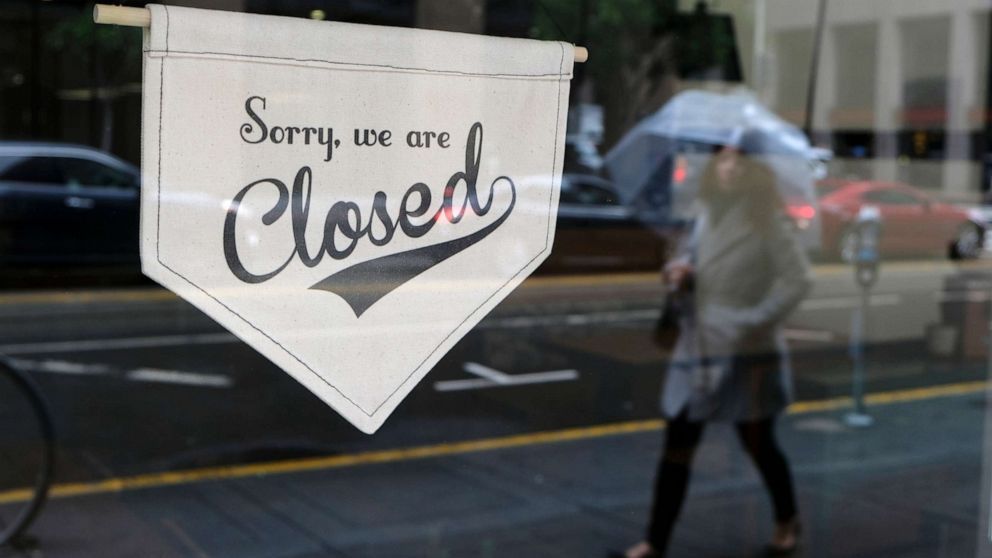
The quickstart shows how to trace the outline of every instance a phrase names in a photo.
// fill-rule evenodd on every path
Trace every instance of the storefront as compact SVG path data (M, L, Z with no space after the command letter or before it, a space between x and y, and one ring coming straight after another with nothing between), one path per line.
M990 555L989 339L992 262L984 239L992 218L989 208L989 7L986 1L725 0L183 0L159 5L130 1L95 24L93 2L12 0L0 6L0 422L0 556L534 556L689 556L974 557Z

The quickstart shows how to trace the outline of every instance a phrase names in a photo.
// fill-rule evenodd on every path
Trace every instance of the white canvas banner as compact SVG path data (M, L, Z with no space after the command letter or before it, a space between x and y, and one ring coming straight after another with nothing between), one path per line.
M152 23L144 38L141 255L144 273L189 301L286 371L364 432L372 433L445 353L533 271L552 250L563 156L568 95L574 52L571 44L326 22L151 5Z

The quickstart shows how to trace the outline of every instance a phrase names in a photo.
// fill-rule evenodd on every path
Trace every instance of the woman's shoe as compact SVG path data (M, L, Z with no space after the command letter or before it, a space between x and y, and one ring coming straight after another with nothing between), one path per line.
M787 556L792 556L798 548L800 543L801 526L797 518L785 523L776 524L776 531L772 541L766 548L768 556L782 557Z
M648 542L642 542L624 551L612 551L608 554L608 558L662 558L662 555L655 550Z

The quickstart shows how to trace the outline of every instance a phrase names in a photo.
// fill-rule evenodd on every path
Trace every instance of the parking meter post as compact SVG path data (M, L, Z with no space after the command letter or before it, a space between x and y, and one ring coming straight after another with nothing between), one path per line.
M855 279L861 289L861 302L853 317L851 331L851 354L853 362L852 381L852 390L853 410L845 416L845 423L852 427L867 427L873 425L873 418L868 414L865 402L865 391L864 387L866 371L865 356L865 346L868 333L871 288L878 279L879 251L878 247L881 231L880 215L877 208L868 206L862 208L857 220L857 233L858 245L855 257Z
M852 358L853 362L852 387L853 410L845 416L845 423L852 427L867 427L873 425L873 419L868 413L864 398L865 394L864 385L866 372L865 351L865 341L867 337L870 300L870 287L863 286L861 290L861 303L856 312L852 329Z

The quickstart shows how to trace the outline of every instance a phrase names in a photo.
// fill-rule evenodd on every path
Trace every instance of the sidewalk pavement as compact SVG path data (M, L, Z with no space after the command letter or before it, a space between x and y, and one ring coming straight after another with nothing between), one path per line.
M0 549L0 556L93 557L515 557L526 558L599 557L639 540L645 523L662 432L656 429L554 442L317 470L214 480L52 499L32 530L41 547L26 554ZM784 417L779 426L783 446L792 460L805 530L802 557L974 557L978 534L985 394L979 388L955 394L939 393L932 397L899 399L871 408L877 422L870 428L856 431L843 426L841 410L816 411L816 405ZM670 555L677 558L760 556L771 531L771 509L758 478L727 425L711 425L697 456L695 472Z

